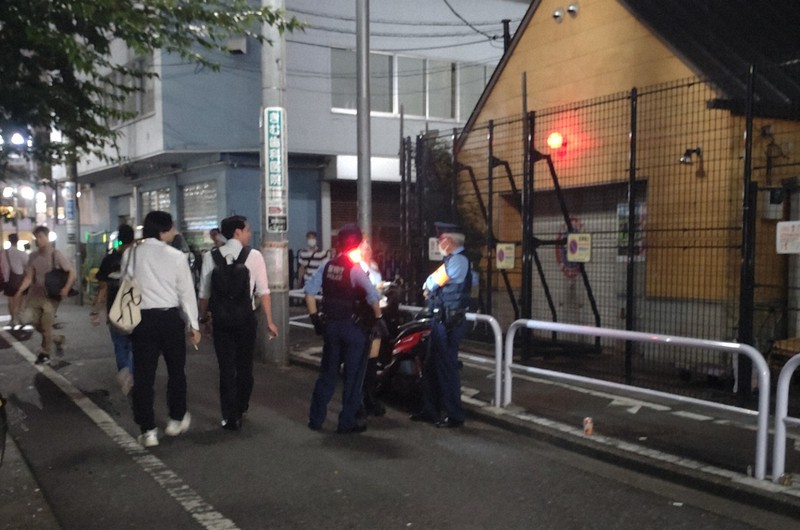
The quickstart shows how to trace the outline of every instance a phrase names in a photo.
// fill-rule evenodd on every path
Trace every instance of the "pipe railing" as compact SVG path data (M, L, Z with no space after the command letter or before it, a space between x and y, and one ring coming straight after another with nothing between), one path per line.
M800 425L800 419L788 417L788 401L791 379L794 372L800 365L800 354L796 354L786 363L780 372L776 388L776 397L774 427L774 438L773 455L772 478L773 482L778 483L783 480L785 467L786 445L786 431L787 423L796 426Z
M766 470L770 383L768 366L761 353L750 345L676 336L662 335L640 332L522 319L513 322L506 333L503 378L504 385L503 408L511 403L512 369L519 371L578 381L606 387L621 388L642 394L651 395L714 406L720 406L710 401L691 399L676 395L617 383L514 364L513 359L514 336L518 330L523 328L550 331L647 343L660 343L670 345L709 349L747 355L753 362L758 373L759 387L759 397L754 476L758 479L765 479ZM729 409L752 414L750 410L727 407Z

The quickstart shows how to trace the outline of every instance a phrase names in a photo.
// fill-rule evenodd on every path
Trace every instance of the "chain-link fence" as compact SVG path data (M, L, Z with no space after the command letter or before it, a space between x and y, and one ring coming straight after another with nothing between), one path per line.
M710 81L688 79L474 125L462 133L430 134L404 142L406 214L404 223L409 261L422 276L432 222L448 214L467 227L468 249L480 276L479 307L506 325L518 317L748 343L767 353L775 341L798 335L795 293L800 280L788 257L776 251L777 222L800 218L794 199L800 165L800 113L790 105L768 106L723 99ZM524 335L518 353L534 362L629 383L695 394L719 393L719 400L729 399L737 362L720 353L628 344L576 336ZM452 189L450 204L443 196Z

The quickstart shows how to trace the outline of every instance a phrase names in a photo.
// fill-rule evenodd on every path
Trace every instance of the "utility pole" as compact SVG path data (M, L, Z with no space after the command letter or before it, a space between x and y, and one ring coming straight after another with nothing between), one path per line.
M277 338L268 341L264 313L259 311L257 355L263 360L282 366L288 366L289 305L288 300L289 283L288 264L288 153L287 149L285 97L286 86L285 39L277 29L268 24L263 24L263 34L273 45L262 45L262 105L260 113L262 185L262 253L266 263L271 294L272 315L280 334ZM285 12L285 0L262 0L262 7Z
M357 191L358 223L366 239L371 242L372 213L371 206L371 147L370 114L369 33L369 0L356 0L357 4L356 14L357 24L357 122Z

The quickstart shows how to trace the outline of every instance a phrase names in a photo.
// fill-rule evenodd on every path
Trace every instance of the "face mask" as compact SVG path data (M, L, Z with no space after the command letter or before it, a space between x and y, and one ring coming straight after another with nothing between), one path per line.
M446 245L444 247L442 243L439 243L438 246L439 250L442 255L447 255Z
M307 241L308 248L309 247L316 247L317 243L317 240L313 238L309 238Z

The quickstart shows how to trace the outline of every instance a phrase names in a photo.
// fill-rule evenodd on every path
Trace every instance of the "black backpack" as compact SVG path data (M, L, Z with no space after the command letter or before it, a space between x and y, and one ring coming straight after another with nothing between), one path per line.
M226 259L222 255L217 247L211 251L215 266L211 276L211 294L209 304L209 308L212 314L214 326L224 328L234 328L240 326L253 315L249 271L244 264L251 250L251 247L243 247L237 259L232 263L228 264Z

